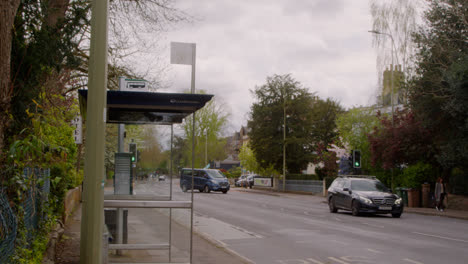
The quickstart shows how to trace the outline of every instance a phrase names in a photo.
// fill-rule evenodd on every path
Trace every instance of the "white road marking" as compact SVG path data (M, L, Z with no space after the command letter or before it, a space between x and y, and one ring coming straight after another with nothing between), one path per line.
M350 264L347 262L345 262L339 259L332 257L328 257L328 259L335 261L339 263L346 264Z
M369 248L366 249L369 251L375 253L383 253L380 251Z
M406 258L402 260L404 260L405 261L416 264L424 264L424 263L416 261Z
M411 233L427 236L434 237L438 238L443 239L454 241L466 243L468 243L468 241L466 240L457 239L453 238L445 237L436 235L421 233L417 232L413 232Z
M307 260L313 263L318 264L325 264L323 262L315 260L316 259L308 258Z

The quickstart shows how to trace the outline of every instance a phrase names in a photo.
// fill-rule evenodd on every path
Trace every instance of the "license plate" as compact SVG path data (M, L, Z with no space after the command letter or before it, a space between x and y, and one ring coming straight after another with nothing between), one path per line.
M390 206L379 206L379 210L392 210L392 207Z

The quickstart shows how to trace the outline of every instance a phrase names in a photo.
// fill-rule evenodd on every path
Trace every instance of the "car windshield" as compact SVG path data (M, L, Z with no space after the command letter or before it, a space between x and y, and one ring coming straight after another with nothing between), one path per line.
M387 187L384 184L377 180L352 180L351 183L351 190L358 191L376 191L387 192L389 191Z
M225 176L217 170L208 170L206 171L209 176L213 178L225 178Z

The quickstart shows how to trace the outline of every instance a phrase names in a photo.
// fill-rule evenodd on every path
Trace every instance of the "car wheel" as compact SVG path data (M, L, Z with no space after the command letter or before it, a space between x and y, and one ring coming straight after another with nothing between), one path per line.
M359 214L359 204L355 199L352 203L352 215L354 216L358 216Z
M187 192L187 187L184 183L182 186L182 190L183 192Z
M395 218L400 218L401 217L401 213L392 213L392 217Z
M208 185L205 185L204 189L203 190L205 193L209 193L211 191Z
M222 193L225 194L229 191L226 190L223 190Z
M332 196L329 200L329 208L331 213L336 213L338 210L335 205L335 202L333 197Z

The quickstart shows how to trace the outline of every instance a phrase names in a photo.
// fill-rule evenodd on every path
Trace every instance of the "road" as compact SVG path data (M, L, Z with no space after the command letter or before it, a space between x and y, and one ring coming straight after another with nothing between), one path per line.
M350 213L342 212L335 214L329 213L327 205L322 197L308 195L284 194L279 195L247 192L235 188L226 194L218 193L194 193L196 220L197 228L223 243L230 249L258 264L311 264L400 263L404 264L457 263L468 263L468 221L443 217L404 213L399 220L388 216L369 216L353 217ZM140 184L140 191L160 193L168 189L167 183ZM190 199L190 193L182 193L174 180L173 196L178 199Z

